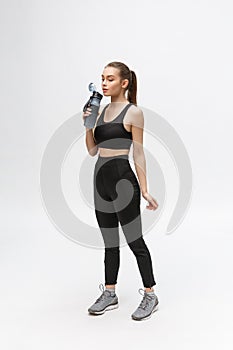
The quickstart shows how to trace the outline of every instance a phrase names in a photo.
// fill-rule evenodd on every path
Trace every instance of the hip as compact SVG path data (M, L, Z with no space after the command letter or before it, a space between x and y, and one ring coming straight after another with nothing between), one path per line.
M123 155L113 156L107 157L103 157L99 156L95 164L94 176L96 177L99 174L103 180L107 183L111 181L113 181L114 182L124 178L130 180L135 186L135 187L139 188L139 186L137 178L130 164L128 154Z

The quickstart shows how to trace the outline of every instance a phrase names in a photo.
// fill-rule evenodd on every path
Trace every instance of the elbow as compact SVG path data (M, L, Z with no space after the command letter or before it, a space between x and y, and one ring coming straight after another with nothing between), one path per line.
M93 157L98 153L89 152L89 155Z
M93 157L98 153L98 149L96 145L95 147L88 150L89 155Z

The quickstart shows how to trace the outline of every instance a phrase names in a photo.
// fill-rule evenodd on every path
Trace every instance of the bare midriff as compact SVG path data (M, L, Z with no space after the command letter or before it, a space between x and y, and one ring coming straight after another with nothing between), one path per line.
M129 150L127 149L121 149L117 150L115 149L99 148L99 155L102 157L108 157L121 155L125 154L129 154Z

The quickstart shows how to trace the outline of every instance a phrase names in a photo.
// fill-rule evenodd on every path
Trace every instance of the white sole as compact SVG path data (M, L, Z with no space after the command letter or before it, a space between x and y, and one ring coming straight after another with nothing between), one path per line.
M151 314L146 317L145 317L141 319L135 318L131 316L133 320L140 321L146 320L150 318L154 312L158 310L159 306L159 305L158 303L152 311Z
M89 311L90 314L96 315L100 315L105 313L105 311L109 311L115 309L119 307L119 306L118 302L117 304L107 306L104 310L100 311L92 311L94 312Z

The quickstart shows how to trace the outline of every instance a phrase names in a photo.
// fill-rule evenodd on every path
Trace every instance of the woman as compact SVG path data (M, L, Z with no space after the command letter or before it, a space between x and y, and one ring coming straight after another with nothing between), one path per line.
M118 221L120 223L128 244L136 258L144 287L138 290L144 292L142 301L131 317L135 320L148 319L157 308L158 300L152 287L156 284L154 278L150 253L142 236L142 232L140 208L140 194L149 202L146 208L150 210L156 210L159 203L147 192L146 166L143 148L143 133L144 121L143 112L138 108L136 99L137 91L137 81L135 73L128 68L123 62L112 62L105 66L102 76L102 88L104 96L111 96L111 102L99 114L95 125L93 129L86 128L86 145L90 155L95 156L99 150L98 160L95 165L94 178L94 198L96 218L105 243L105 289L102 283L99 287L103 293L88 310L90 314L102 314L107 310L118 308L118 298L115 292L120 259ZM139 183L130 165L128 157L130 147L133 142L133 157L136 170L139 179ZM91 107L83 115L83 119L91 113ZM127 90L127 98L124 96Z

